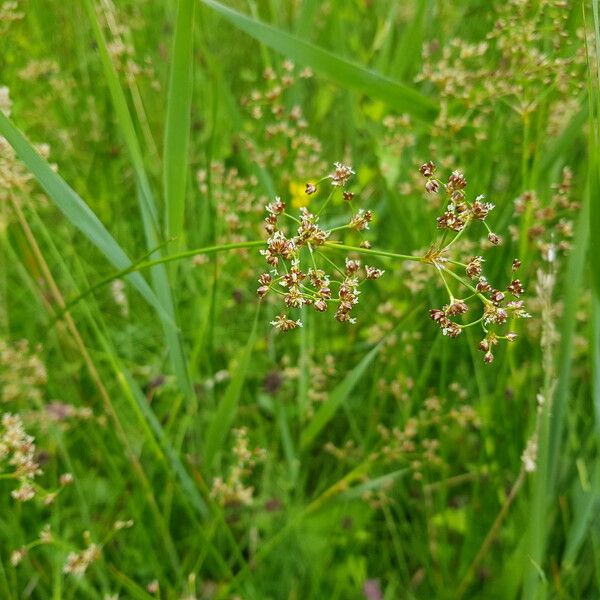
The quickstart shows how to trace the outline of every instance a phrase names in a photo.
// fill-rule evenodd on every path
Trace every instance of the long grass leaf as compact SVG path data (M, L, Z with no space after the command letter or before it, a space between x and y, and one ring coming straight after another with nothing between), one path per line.
M129 269L133 264L125 252L90 208L83 200L50 165L45 159L40 156L32 145L4 114L0 110L0 134L3 135L49 197L70 222L93 244L98 248L111 264L121 271ZM135 287L146 300L151 305L167 319L167 316L160 302L144 278L138 272L130 272L127 276L128 281Z
M156 416L149 405L142 391L128 372L122 371L119 375L127 384L141 412L146 420L148 425L156 437L157 441L170 465L173 472L179 481L187 499L199 515L204 518L208 513L208 508L192 479L186 470L179 457L171 445L164 430Z
M549 139L548 146L544 150L540 157L541 161L540 171L543 173L549 171L561 157L569 154L582 133L588 117L588 108L586 99L582 99L581 104L581 108L569 121L565 127L557 137Z
M148 250L158 247L160 243L159 225L156 205L149 180L145 170L142 151L136 135L135 127L128 107L126 97L110 55L107 44L91 0L84 0L84 4L98 49L104 73L109 89L120 130L134 168L138 189L138 198ZM188 399L192 399L194 394L186 363L181 332L172 324L176 322L174 304L168 276L164 265L157 265L151 272L154 290L169 318L168 320L161 319L169 354L180 389Z
M575 332L577 308L580 299L582 283L588 249L589 233L589 228L587 211L590 200L590 190L585 193L585 199L576 229L575 236L575 246L569 258L567 269L569 280L564 299L563 315L560 326L560 341L558 357L557 376L558 381L555 395L552 406L550 441L550 482L551 488L555 486L560 462L564 423L570 397L571 371L573 352L573 341Z
M551 508L554 502L561 459L565 420L571 395L571 372L573 353L573 340L575 331L577 308L580 297L589 239L587 206L590 196L589 188L585 194L585 202L579 217L574 238L576 242L568 261L569 282L565 289L563 314L560 325L560 339L556 372L556 390L552 398L548 398L542 409L538 446L538 457L530 508L532 515L529 525L528 563L526 569L523 598L532 600L538 598L544 582L542 578L544 561L546 556L549 530L548 523Z
M154 242L148 246L156 248L159 228L157 211L148 177L145 171L141 147L138 141L133 121L130 114L125 94L119 80L117 72L112 62L106 41L96 14L92 0L83 0L84 4L96 43L104 74L109 90L121 134L127 148L141 193L139 197L141 204L141 211L148 237L150 230Z
M242 390L248 373L256 339L258 318L260 306L256 310L253 326L246 344L239 354L233 376L223 397L219 402L216 412L206 434L203 457L206 465L210 468L214 463L222 448L227 434L236 415Z
M590 527L597 517L600 506L600 460L596 458L590 489L583 491L581 489L575 498L575 504L573 514L573 521L570 525L566 541L566 544L562 559L562 568L567 569L574 568L577 556L586 539L588 538Z
M590 60L589 69L590 91L589 89L590 107L589 129L590 143L589 161L590 167L590 190L596 194L600 183L600 13L598 0L593 0L593 8L595 43L595 60ZM600 239L598 235L598 227L600 227L600 206L595 196L589 205L589 226L591 234L590 241L590 251L592 282L596 297L600 299L600 258L599 254L600 248Z
M333 390L327 399L316 412L309 424L304 430L301 435L300 444L302 449L308 448L315 438L333 417L342 404L350 395L370 365L377 356L383 345L384 340L382 340L359 362Z
M395 55L391 70L391 74L398 79L405 79L407 75L418 66L418 61L415 61L415 56L420 56L425 30L425 26L427 22L426 15L431 9L431 2L427 0L421 0L418 4L413 17L410 23L404 31L395 51Z
M355 63L291 34L232 9L215 0L201 0L202 3L214 10L235 26L269 47L287 57L311 68L342 86L356 89L374 99L382 100L397 111L407 113L420 120L428 122L435 116L437 109L435 103L417 91L409 87Z
M188 151L190 135L190 116L193 84L193 32L195 0L179 0L171 60L171 71L168 95L163 162L163 177L165 208L165 229L166 237L178 239L177 246L181 248L185 205L185 197L188 168Z

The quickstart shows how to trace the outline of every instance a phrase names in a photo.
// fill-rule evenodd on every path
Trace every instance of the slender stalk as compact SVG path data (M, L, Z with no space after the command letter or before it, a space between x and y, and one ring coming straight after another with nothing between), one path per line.
M247 249L265 246L267 242L260 240L243 242L211 246L189 250L151 260L138 261L127 268L116 272L104 278L68 302L62 310L57 313L56 319L62 318L65 312L69 311L80 301L116 279L125 278L132 273L151 268L155 266L204 254L212 254L239 249ZM332 242L325 242L324 247L332 249L357 252L367 255L421 262L422 257L369 249Z
M132 273L162 264L185 259L204 254L211 254L233 250L264 246L265 241L253 241L220 245L201 248L186 251L151 260L144 260L134 263L129 267L116 272L104 278L65 304L64 308L56 314L55 321L62 318L66 312L70 311L77 303L106 285L117 279L125 278Z
M522 467L507 497L483 542L467 571L460 584L455 596L458 600L465 594L477 568L489 550L496 537L503 522L520 489L522 488L526 475L525 469Z
M468 289L480 298L484 304L491 302L484 296L484 295L480 293L470 284L458 275L449 269L444 267L443 270L450 275Z
M382 251L347 245L335 242L326 242L323 246L330 249L334 249L346 251L351 251L367 255L394 258L401 260L410 260L418 262L423 262L422 257Z

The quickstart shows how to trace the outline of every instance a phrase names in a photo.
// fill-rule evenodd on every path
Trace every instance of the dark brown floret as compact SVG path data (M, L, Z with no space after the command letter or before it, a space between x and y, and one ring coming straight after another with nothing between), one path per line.
M491 285L490 285L485 277L480 277L480 278L476 286L476 291L480 293L486 293L491 291L492 290Z
M498 290L494 290L491 295L490 297L492 301L496 304L499 304L505 297L504 293Z
M453 171L448 180L447 187L448 191L451 192L458 190L464 189L467 185L466 180L462 172L458 171Z
M257 290L257 294L259 298L263 298L269 291L272 278L268 273L264 273L260 275L258 280L260 284Z
M439 191L440 185L438 181L434 179L431 179L426 182L425 187L425 188L428 193L436 193Z
M443 229L450 229L457 232L462 230L465 225L462 219L455 213L450 211L446 211L443 215L437 218L438 228Z
M384 270L380 269L367 265L365 265L366 278L372 280L380 278L383 274Z
M431 319L435 321L435 322L439 322L441 319L445 318L445 314L444 310L440 309L430 309L429 314Z
M432 176L436 169L435 164L431 161L425 162L427 163L422 164L420 168L419 169L420 173L425 177L429 177L428 178Z
M492 232L491 231L488 235L488 240L494 245L500 245L501 241L502 241L500 237L496 234Z
M445 307L445 311L448 316L453 316L463 314L468 311L468 305L462 300L455 300L451 304Z
M524 289L522 284L520 280L516 279L512 281L511 282L507 288L507 289L511 294L517 298L521 296L524 292Z
M472 204L471 211L472 217L477 220L483 221L488 216L490 208L488 204L480 201L476 201Z
M466 267L466 274L471 278L479 277L482 272L482 265L483 259L480 255L472 258L469 262Z

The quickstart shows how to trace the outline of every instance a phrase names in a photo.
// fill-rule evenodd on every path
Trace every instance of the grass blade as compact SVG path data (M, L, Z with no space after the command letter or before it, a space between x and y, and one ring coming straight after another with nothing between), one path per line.
M590 100L589 123L590 150L589 154L590 170L590 190L597 191L600 180L600 49L600 14L598 0L594 0L592 5L593 9L594 30L595 36L595 61L590 61L589 68L589 96ZM593 286L596 298L600 297L600 266L598 252L600 245L597 233L600 222L600 208L596 199L589 201L589 226L591 234L590 245L591 270Z
M365 493L375 491L384 488L388 489L397 479L401 478L411 471L407 468L403 468L379 477L369 480L364 483L357 485L342 493L338 498L339 501L362 500Z
M239 355L235 372L223 397L220 401L215 415L208 429L205 439L203 457L208 469L213 465L221 450L232 422L236 414L243 386L247 376L256 339L258 318L260 310L260 304L256 311L254 321L250 335L246 344Z
M391 72L397 78L404 79L413 71L418 64L413 58L420 55L425 32L425 27L427 23L426 14L431 10L430 1L422 0L418 5L411 23L405 29L396 50Z
M560 340L556 373L556 390L550 402L546 402L542 409L538 448L538 463L533 482L530 512L532 516L529 522L529 544L523 598L530 599L538 598L543 584L542 574L547 550L550 515L550 510L554 507L561 457L565 420L571 395L571 370L573 354L573 339L575 331L577 308L581 293L581 288L588 243L588 222L586 210L590 195L588 190L585 195L585 203L580 214L574 238L577 240L568 261L569 284L565 292L563 315L560 326Z
M352 392L364 374L366 370L378 354L385 340L381 340L346 376L335 388L324 403L320 407L316 412L309 424L304 430L301 435L300 444L302 449L306 449L314 440L319 433L327 424Z
M265 245L265 242L259 240L251 242L244 242L200 248L151 260L146 260L152 252L131 264L126 268L107 276L86 289L67 302L64 309L56 312L55 321L59 320L65 313L70 311L74 306L87 297L117 279L125 278L131 273L154 267L154 266L173 262L200 255L206 255L230 251L235 249L260 247Z
M185 203L186 182L188 169L188 151L190 135L190 117L193 83L193 31L195 0L179 0L172 53L170 81L168 94L163 163L163 177L165 208L165 234L167 238L174 238L178 240L177 246L181 248Z
M284 31L243 14L226 6L215 0L200 0L207 6L213 9L235 26L274 50L299 63L308 66L344 87L350 87L366 94L372 98L381 100L393 107L395 111L407 113L420 120L428 122L435 116L437 109L435 103L415 90L364 67L349 61L331 52Z
M582 100L581 103L582 108L572 117L564 129L557 137L550 140L546 149L541 156L541 161L540 172L544 173L552 169L559 159L573 152L573 148L582 133L588 118L588 108L586 100Z
M200 516L205 517L208 513L208 509L201 495L173 447L171 445L164 430L141 390L129 373L125 371L118 372L119 381L123 386L126 381L128 389L123 388L124 392L131 393L140 411L143 415L147 424L153 432L157 441L170 465L172 471L179 481L182 489L185 493L185 497Z
M141 208L141 212L146 232L146 237L152 237L155 243L149 244L149 249L158 246L158 216L150 184L144 167L142 150L138 141L133 121L130 114L126 98L110 56L105 38L101 28L93 5L92 0L84 0L84 4L97 46L105 77L113 104L121 134L128 150L138 185L142 191L139 197Z
M145 232L147 250L158 248L160 241L159 226L156 205L148 177L144 167L142 150L137 138L133 121L129 111L126 98L108 49L107 44L91 0L84 0L84 5L95 39L119 126L135 172L138 189L138 199ZM161 319L166 342L173 367L180 389L189 401L195 396L189 375L180 331L172 324L176 322L174 304L168 276L164 265L158 264L151 272L155 292L170 320ZM162 253L157 252L157 257Z
M0 110L0 133L8 142L50 198L70 222L84 234L86 238L100 250L113 266L120 270L127 270L133 264L125 252L86 203L82 199L51 167L47 161L39 155L32 145ZM166 318L168 318L160 302L144 278L138 272L132 272L127 275L127 279L154 308Z
M596 459L591 483L590 484L590 489L586 490L577 489L578 493L575 499L576 510L574 510L574 517L569 529L567 540L562 560L562 569L571 569L575 567L578 554L581 548L588 537L590 529L598 513L598 508L600 505L600 460Z

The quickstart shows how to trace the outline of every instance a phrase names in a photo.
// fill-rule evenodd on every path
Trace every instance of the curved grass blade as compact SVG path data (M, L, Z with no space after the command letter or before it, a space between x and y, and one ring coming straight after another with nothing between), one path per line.
M200 517L206 517L208 514L208 508L205 502L176 452L170 443L165 432L151 407L149 406L143 393L135 381L128 372L123 370L118 372L119 382L122 384L126 383L128 387L127 393L132 395L132 399L137 405L138 409L145 419L147 425L152 431L156 437L156 442L160 447L173 472L179 481L187 499Z
M265 242L261 241L255 241L253 242L243 242L214 246L195 249L176 254L172 254L164 257L147 261L148 256L154 252L147 254L123 270L114 273L102 279L79 294L69 301L61 311L57 312L54 320L57 321L67 312L71 310L75 305L88 296L108 284L115 280L126 277L131 273L154 267L154 266L168 263L200 255L217 253L237 249L265 246Z
M143 223L147 249L156 248L160 243L160 230L156 205L150 182L145 169L142 151L128 106L125 94L109 52L105 37L97 17L92 0L84 0L83 4L88 17L97 46L102 66L110 93L118 124L135 172L138 191L138 200ZM165 339L173 369L181 391L189 402L194 398L194 392L189 375L181 333L176 325L175 306L167 272L163 265L157 265L151 272L152 281L155 292L168 316L168 320L161 319Z
M133 264L125 252L108 231L96 215L74 190L54 171L46 160L40 156L32 145L0 110L0 133L8 142L50 198L72 224L84 234L86 238L100 250L113 266L122 272L128 270ZM128 281L134 286L150 305L154 307L165 319L169 318L158 299L144 278L138 272L128 272L127 277Z
M348 60L298 37L232 9L215 0L201 0L202 3L214 10L235 26L274 50L299 63L308 66L344 87L351 87L375 99L381 100L397 111L407 113L419 120L429 122L436 114L438 109L434 102L417 91L396 81Z

